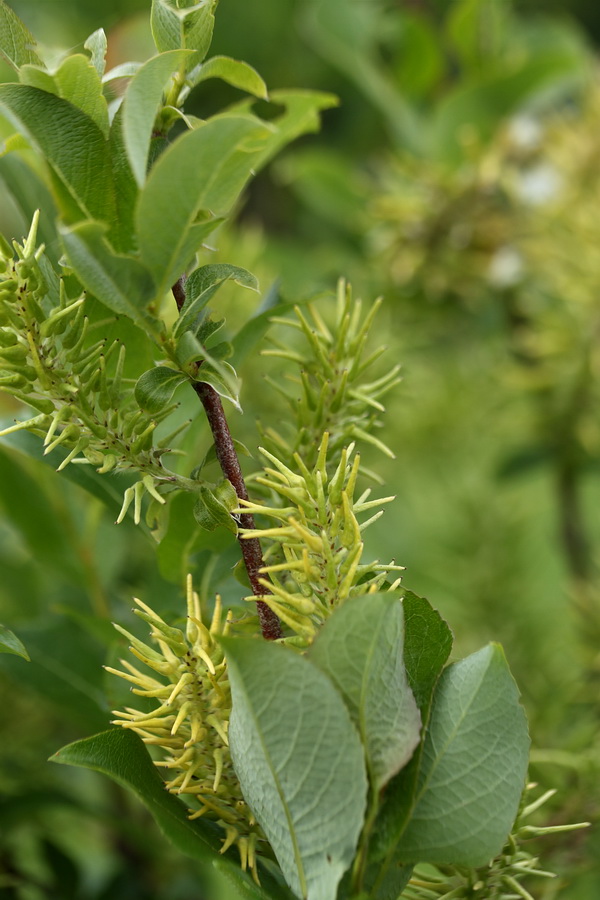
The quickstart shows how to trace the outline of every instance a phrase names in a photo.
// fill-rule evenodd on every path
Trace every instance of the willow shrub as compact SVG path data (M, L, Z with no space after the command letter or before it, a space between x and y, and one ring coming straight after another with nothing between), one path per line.
M224 56L208 57L216 2L153 1L150 20L158 53L143 64L126 64L105 73L106 35L100 30L52 69L46 67L34 39L8 6L0 1L0 49L19 79L0 87L0 111L15 130L6 142L13 196L33 221L27 238L0 246L0 386L31 412L2 432L31 431L59 460L58 469L87 466L94 481L128 475L118 518L146 524L159 545L180 497L188 498L195 529L232 536L240 544L239 580L248 585L247 612L204 609L190 579L180 621L167 623L140 599L137 612L151 632L146 643L120 626L132 654L110 671L131 683L136 705L115 711L114 727L58 750L53 761L99 770L135 792L176 847L199 860L212 896L257 898L398 898L417 863L433 863L450 874L432 882L427 894L461 896L477 878L499 897L510 893L534 863L509 838L525 784L529 741L524 713L501 647L494 644L448 666L453 635L430 603L401 587L396 566L364 559L363 532L388 497L376 501L359 484L367 477L355 445L366 442L392 453L374 434L384 408L379 399L397 381L395 368L378 377L367 374L380 355L367 347L374 308L365 314L342 282L333 319L317 305L293 312L284 305L229 324L230 340L223 339L217 292L228 280L256 291L254 276L234 264L208 264L204 242L230 212L250 177L292 138L317 127L319 111L335 102L327 95L297 91L268 92L260 76L247 64ZM272 319L293 329L305 344L286 341L272 351L300 370L292 387L290 421L264 424L264 471L253 476L249 498L223 404L240 406L240 385L235 366L241 355L252 354ZM180 455L180 436L190 424L179 419L176 391L195 392L210 425L223 478L208 482L204 465ZM250 97L206 120L185 114L185 101L195 85L209 78L221 78ZM27 656L17 637L5 628L0 639L5 651ZM275 102L276 116L263 121L254 110L256 97ZM116 80L127 85L122 97L113 90Z

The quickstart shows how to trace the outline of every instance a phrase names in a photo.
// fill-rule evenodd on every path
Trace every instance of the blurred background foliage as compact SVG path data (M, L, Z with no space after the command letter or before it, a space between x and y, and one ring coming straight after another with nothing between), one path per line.
M301 139L253 182L234 223L216 237L214 259L245 266L259 275L266 301L297 301L329 291L343 274L367 301L382 293L386 301L375 325L374 343L387 342L387 363L402 362L404 381L389 400L384 438L396 459L365 453L397 499L368 534L373 554L406 565L405 586L428 597L453 625L461 655L491 639L502 640L528 710L533 740L531 777L557 793L550 821L598 821L600 641L600 305L600 86L595 46L600 38L600 7L585 0L450 0L261 0L220 0L213 51L248 60L272 87L316 87L339 95L340 106L326 114L321 134ZM63 743L106 727L118 688L103 674L102 663L117 655L110 619L132 627L130 609L133 593L167 617L180 615L182 575L190 564L203 595L239 599L241 590L229 575L237 556L227 537L197 535L185 497L178 498L158 558L147 535L127 521L115 528L118 488L87 483L73 465L57 476L51 460L41 461L33 437L0 443L0 618L22 637L33 662L3 655L0 756L0 899L191 900L202 889L192 863L175 857L137 805L115 787L88 774L46 765L45 759ZM53 55L77 47L100 25L109 33L110 65L151 55L147 0L12 0L12 5ZM539 900L596 900L600 894L600 835L594 828L540 846L544 866L560 873L556 880L527 886ZM282 402L263 376L285 377L282 363L249 355L242 369L244 416L231 413L232 431L252 449L260 442L256 418L266 424L280 416ZM11 195L11 157L0 158L0 230L17 237L26 229ZM193 94L197 116L237 99L236 91L210 83ZM255 301L231 289L224 302L233 331L255 312ZM208 449L208 432L199 419L186 443L192 459ZM0 398L0 415L9 421L17 411L8 398Z

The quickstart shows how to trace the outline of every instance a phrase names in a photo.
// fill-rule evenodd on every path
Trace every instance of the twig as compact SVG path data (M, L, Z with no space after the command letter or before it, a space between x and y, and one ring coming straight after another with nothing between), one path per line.
M213 437L217 458L224 476L230 481L240 499L248 500L248 494L238 458L220 397L211 385L200 381L194 383L193 387L204 408ZM239 540L245 566L252 589L255 596L263 596L271 592L259 580L259 571L263 565L262 551L258 538ZM281 625L278 618L265 602L258 600L257 608L262 634L268 640L274 640L282 637ZM185 302L185 275L173 286L172 291L179 311ZM245 513L239 516L240 525L245 529L255 529L253 514Z

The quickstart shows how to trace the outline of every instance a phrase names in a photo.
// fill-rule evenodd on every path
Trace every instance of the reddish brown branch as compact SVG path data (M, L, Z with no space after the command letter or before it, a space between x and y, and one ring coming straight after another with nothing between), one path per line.
M220 397L213 387L204 382L197 382L192 385L204 408L213 437L217 458L224 476L231 482L239 499L248 499L246 486ZM258 538L244 539L238 538L245 566L252 589L255 596L265 596L271 592L259 582L259 571L263 565L262 549ZM259 600L256 605L263 636L270 641L282 637L281 625L278 618L265 602ZM179 311L185 302L185 280L183 276L172 288ZM239 522L242 528L253 530L255 525L253 516L249 513L239 515Z

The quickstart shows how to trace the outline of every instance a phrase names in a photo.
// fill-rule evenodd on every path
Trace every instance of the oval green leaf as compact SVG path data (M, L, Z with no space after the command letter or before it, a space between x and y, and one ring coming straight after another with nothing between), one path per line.
M152 57L138 70L130 82L124 98L122 126L125 147L130 164L138 185L142 187L145 182L149 151L154 122L159 111L165 87L173 73L183 64L190 51L176 50Z
M90 52L91 62L101 79L104 75L107 50L107 39L106 34L103 28L99 28L90 35L84 43L84 48Z
M169 290L189 264L206 232L193 233L200 210L209 210L216 214L228 211L251 173L255 153L238 153L245 142L265 133L256 119L241 117L222 117L211 120L197 130L188 132L179 137L154 165L140 194L136 215L137 229L142 259L153 273L162 293ZM189 240L190 232L195 237L192 245Z
M233 59L226 56L215 56L205 62L193 74L193 84L212 78L218 78L235 87L245 91L259 98L268 100L268 92L265 82L255 69L245 62Z
M241 870L234 857L222 856L218 853L223 834L216 825L204 819L189 821L186 808L174 795L168 792L141 739L133 733L120 728L115 728L62 747L49 761L95 770L108 776L135 794L148 809L161 831L179 851L199 861L202 865L202 874L208 881L208 895L219 900L290 900L289 896L267 872L261 870L260 875L263 888L258 887L247 874Z
M219 830L209 822L201 820L189 821L185 806L173 795L168 792L141 739L131 731L115 728L67 745L53 755L49 761L81 767L101 772L134 792L150 811L163 833L185 854L201 860L210 859L219 849Z
M365 751L372 788L377 793L408 761L419 743L421 720L418 708L408 682L403 660L404 620L402 601L396 596L385 593L352 599L336 610L321 630L307 655L331 680L344 699L360 735Z
M44 158L71 199L71 206L61 197L63 212L72 221L76 214L81 218L92 218L111 223L115 220L115 200L108 144L97 124L87 115L68 101L33 87L20 84L2 84L0 88L0 110L28 139Z
M297 896L309 900L335 900L338 882L353 860L366 808L367 782L363 752L358 735L343 701L328 678L307 659L290 649L258 640L226 639L223 643L228 661L233 700L229 735L233 761L244 795L270 842L286 880Z
M186 281L185 288L186 300L180 311L180 315L174 329L174 335L180 334L193 327L198 315L226 280L232 280L238 284L251 290L258 292L259 286L256 277L246 269L229 264L213 264L200 267L193 272Z
M171 0L153 0L151 14L151 29L157 49L161 52L183 48L196 51L185 64L187 72L205 57L211 44L214 26L214 11L218 0L207 0L203 3L188 2L182 3Z
M396 856L405 862L426 862L480 867L500 852L516 816L527 773L529 742L526 715L519 701L519 693L500 646L492 644L445 669L435 689L428 729L425 738L417 787L410 819L396 849Z
M42 65L42 61L35 51L36 42L34 37L21 20L4 1L0 0L0 53L17 72L20 67L26 64Z
M320 115L322 111L338 105L338 99L334 95L322 92L303 90L279 90L271 93L268 98L273 104L285 107L284 111L269 122L272 127L271 132L253 162L254 171L258 171L284 147L301 135L318 131L321 123ZM255 101L251 99L247 99L229 108L231 114L250 114Z
M160 412L169 404L177 387L188 381L188 377L183 373L164 366L158 366L145 372L138 380L135 387L135 398L140 407L151 414Z
M144 310L155 293L152 277L146 268L134 258L114 253L104 236L106 231L102 223L89 221L70 228L60 228L61 235L68 262L87 291L116 313L127 316L150 333L156 333L159 326Z
M230 512L227 504L205 485L200 485L198 491L199 495L194 507L194 518L201 528L207 531L213 531L222 526L232 533L237 535L237 525ZM227 481L230 486L235 497L235 491Z
M405 629L404 656L408 679L425 722L426 720L435 684L451 652L453 641L452 633L446 622L427 600L409 591L404 591L403 598Z
M408 680L421 714L424 733L428 724L433 691L452 648L452 633L443 618L426 600L409 591L404 591L402 601L404 612L404 659ZM420 761L423 749L423 741L407 766L391 781L382 797L380 810L371 844L371 851L375 858L387 852L386 867L394 864L394 847L405 826L411 811L418 778Z
M30 661L29 655L24 645L14 633L3 625L0 624L0 653L7 653L19 656L28 661Z
M96 123L106 139L109 133L109 119L107 102L103 94L101 78L97 70L88 57L82 54L74 54L66 57L59 67L52 75L42 68L31 66L24 66L20 72L21 83L44 90L64 99L82 111Z

